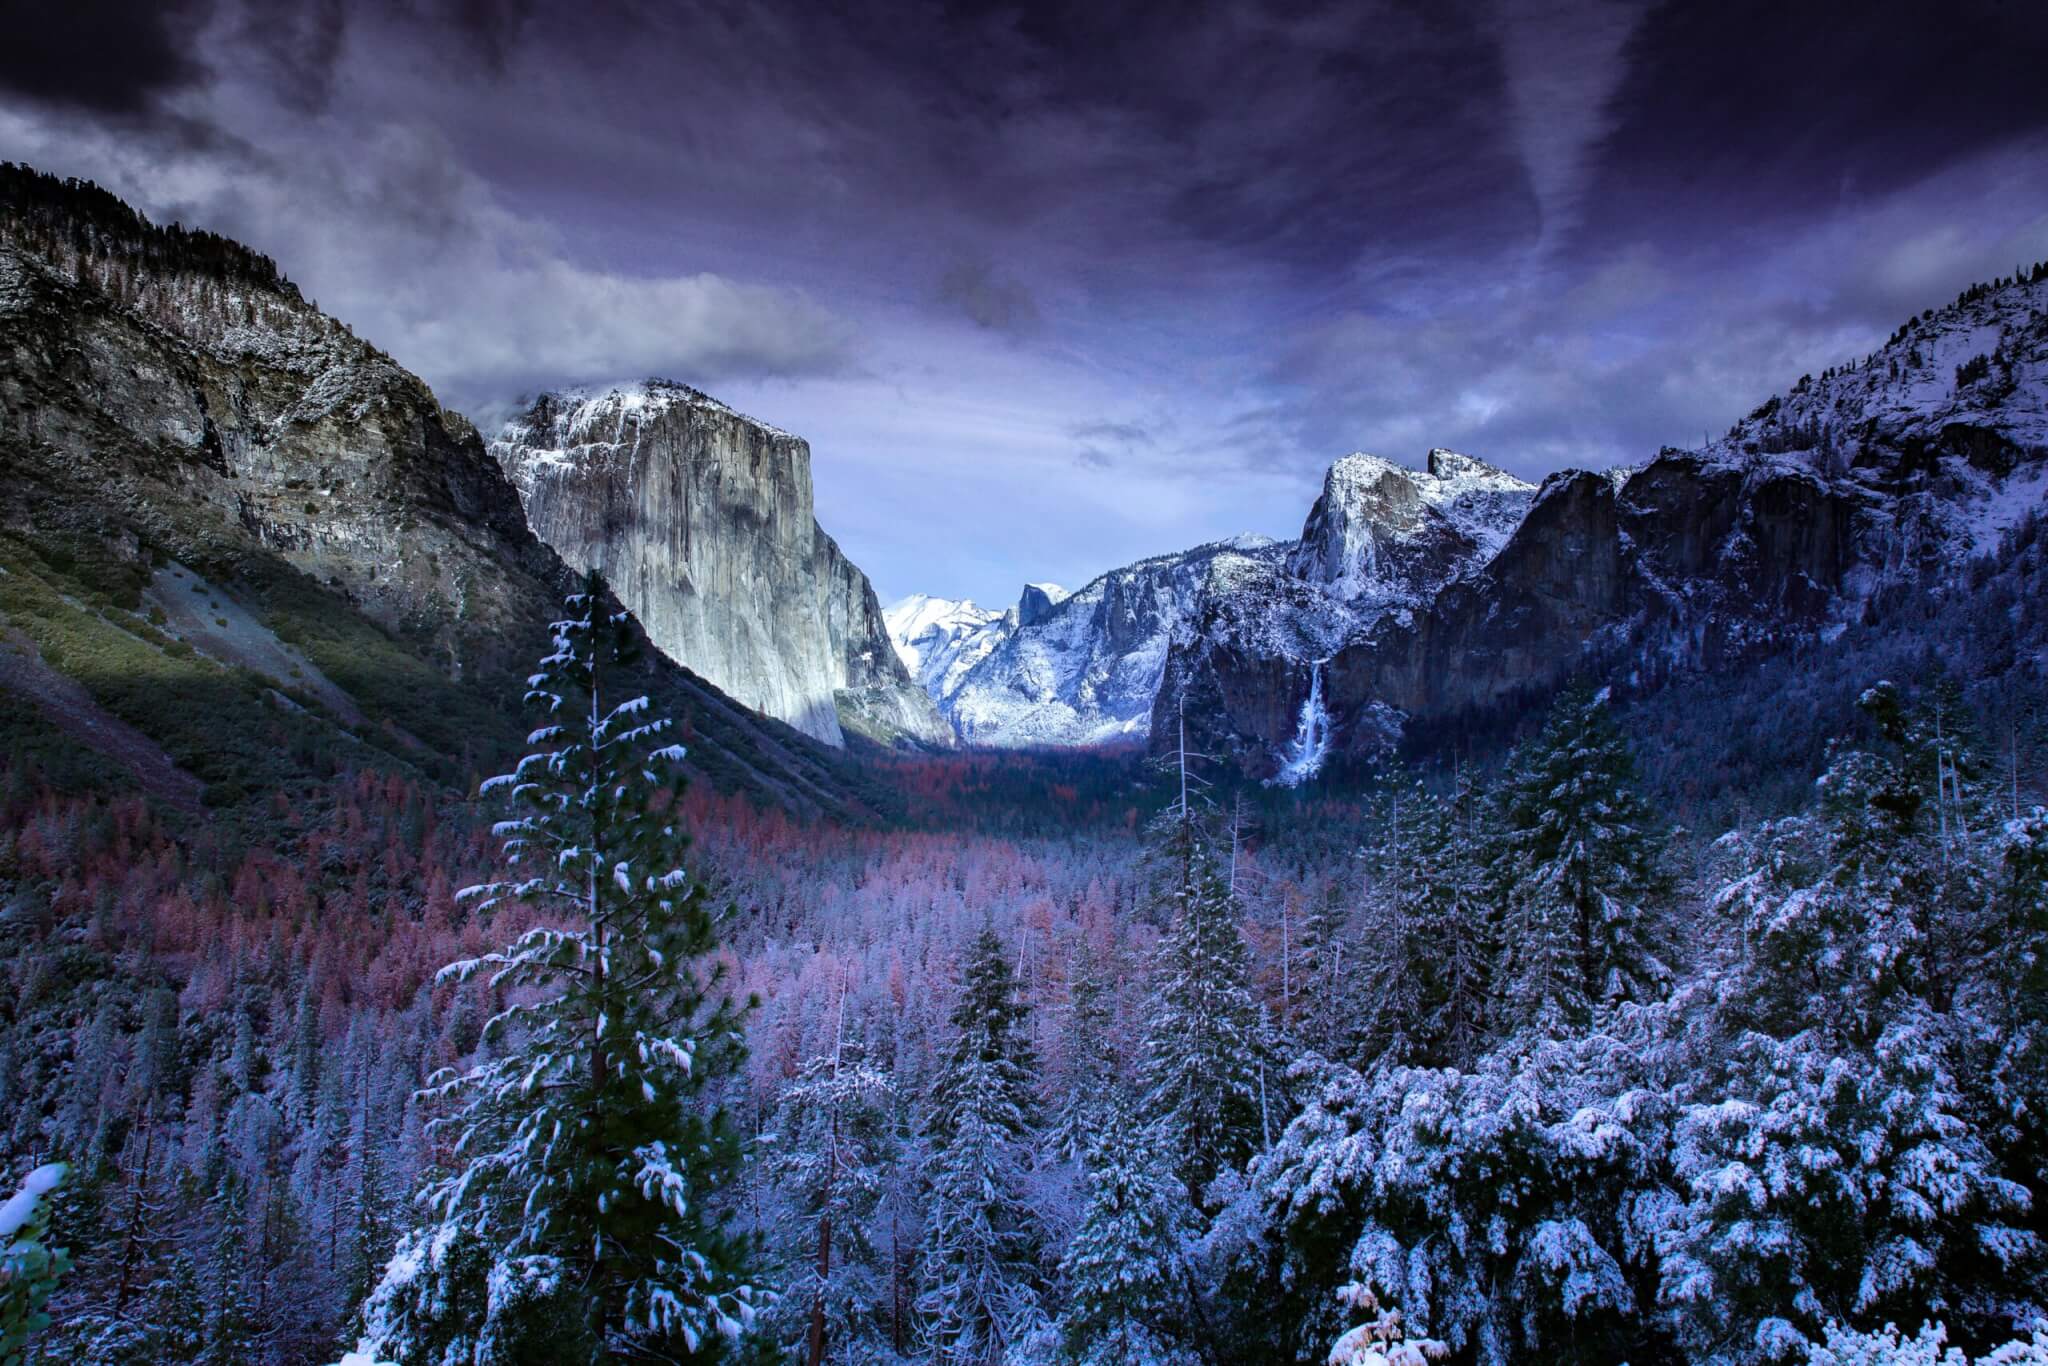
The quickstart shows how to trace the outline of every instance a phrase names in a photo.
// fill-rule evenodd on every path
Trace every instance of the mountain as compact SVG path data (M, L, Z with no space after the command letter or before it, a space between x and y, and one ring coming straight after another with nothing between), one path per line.
M1170 656L1193 647L1270 664L1269 695L1282 699L1300 666L1331 654L1387 612L1419 606L1447 582L1499 549L1535 488L1468 456L1436 449L1421 470L1407 470L1372 455L1354 454L1334 463L1297 542L1246 536L1140 562L1106 574L1069 596L1027 587L1017 606L1002 616L949 617L930 599L908 599L892 628L900 650L945 662L918 675L965 742L988 746L1075 745L1148 737ZM1293 703L1283 703L1274 725L1293 715ZM912 636L943 632L944 643Z
M1498 552L1526 509L1536 487L1468 456L1437 448L1428 453L1424 471L1408 470L1375 456L1356 452L1337 461L1327 471L1323 490L1287 563L1291 575L1324 585L1333 595L1353 604L1412 602L1442 586L1460 567Z
M921 677L963 742L1000 748L1087 745L1145 736L1170 633L1184 624L1213 575L1229 576L1235 566L1276 557L1276 546L1260 538L1247 538L1147 560L1104 575L1069 596L1044 583L1025 587L1017 604L998 616L974 608L975 619L956 612L952 623L920 625L913 603L941 604L940 599L911 599L899 605L898 650L918 654Z
M940 670L919 675L964 741L987 746L1073 745L1144 736L1162 746L1184 718L1196 743L1261 779L1304 782L1334 755L1368 755L1412 732L1525 707L1576 674L1644 693L1683 673L1724 669L1840 634L1896 589L1952 580L2048 495L2048 267L2037 267L1920 314L1863 361L1801 381L1698 450L1666 449L1639 468L1555 473L1538 488L1463 454L1433 449L1419 471L1359 452L1334 462L1297 542L1243 538L1142 561L1104 576L1025 623L1020 608L963 632Z
M879 740L948 744L951 732L897 658L871 584L815 521L809 445L681 384L651 379L645 383L542 395L490 443L491 452L519 492L527 521L572 567L601 569L660 649L742 702L837 747L846 728Z
M572 575L528 529L517 493L468 421L442 408L424 383L305 299L271 261L221 237L155 225L97 187L0 165L0 689L10 693L0 742L68 736L70 752L50 756L142 775L175 804L231 805L348 767L400 767L466 787L477 765L501 763L524 735L515 699ZM644 677L659 702L687 718L693 764L724 786L748 786L796 810L855 812L865 778L805 736L753 713L688 671L653 660Z
M935 701L943 700L952 690L953 683L992 649L1016 624L1017 612L1001 613L984 610L971 601L946 599L916 593L887 608L883 614L893 648L907 670Z
M2048 495L2048 267L2039 267L1921 314L1864 360L1798 383L1698 450L1666 449L1639 469L1551 475L1478 570L1453 575L1418 609L1385 614L1319 665L1217 649L1201 632L1177 642L1162 690L1190 713L1202 743L1232 754L1252 774L1286 777L1287 756L1314 711L1336 752L1368 754L1407 728L1515 709L1578 674L1641 693L1684 673L1726 670L1796 646L1827 641L1879 608L1887 592L1952 582Z

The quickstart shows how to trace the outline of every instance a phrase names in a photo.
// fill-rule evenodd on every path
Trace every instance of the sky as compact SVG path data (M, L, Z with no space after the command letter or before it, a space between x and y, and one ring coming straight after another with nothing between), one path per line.
M1079 584L1123 562L1245 531L1295 536L1332 459L1359 449L1418 466L1433 445L1462 450L1522 475L1636 462L1717 431L1801 374L1867 353L1908 316L2048 251L2048 8L2030 0L1657 3L1587 0L1194 4L1065 0L1007 5L741 0L544 5L523 0L71 0L63 6L0 1L0 158L98 181L156 218L222 231L272 255L304 290L488 427L537 390L658 375L688 382L811 442L819 519L890 600L917 590L1005 606L1027 580Z

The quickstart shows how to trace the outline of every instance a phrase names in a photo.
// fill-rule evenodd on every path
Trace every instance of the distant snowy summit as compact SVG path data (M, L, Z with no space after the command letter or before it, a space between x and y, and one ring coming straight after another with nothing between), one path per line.
M1419 469L1360 452L1335 460L1295 542L1239 537L1115 569L1050 607L921 620L917 630L938 632L914 647L907 612L891 634L961 740L988 746L1071 745L1161 737L1169 705L1209 752L1231 755L1253 777L1306 782L1335 755L1365 753L1396 738L1414 718L1472 716L1519 705L1577 673L1642 691L1682 671L1719 668L1805 641L1830 639L1863 615L1885 585L1954 577L2048 498L2048 267L2038 267L1921 313L1869 357L1800 381L1697 450L1666 449L1643 463L1598 473L1564 470L1537 486L1466 454L1432 449Z
M894 650L913 677L935 700L944 698L960 675L993 648L1009 625L1014 625L1014 608L1009 614L984 610L972 602L915 594L888 607L883 613Z

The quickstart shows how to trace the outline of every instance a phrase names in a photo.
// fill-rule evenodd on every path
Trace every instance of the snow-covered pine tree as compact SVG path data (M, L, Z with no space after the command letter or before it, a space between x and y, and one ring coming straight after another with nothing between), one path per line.
M1269 1032L1251 987L1249 954L1238 925L1238 909L1203 823L1188 809L1170 815L1163 830L1161 899L1170 908L1171 922L1155 953L1141 1077L1144 1114L1164 1133L1175 1167L1198 1206L1208 1184L1220 1170L1238 1168L1286 1118L1278 1093L1282 1073L1274 1063Z
M247 1209L245 1188L241 1178L231 1170L225 1173L209 1202L213 1233L208 1261L212 1284L204 1330L205 1346L198 1360L201 1366L248 1366L256 1357L258 1326L249 1286Z
M204 1299L198 1274L190 1258L181 1252L173 1255L168 1272L152 1289L150 1300L148 1355L137 1358L137 1362L165 1363L195 1361L203 1351L205 1341Z
M1492 806L1478 786L1469 767L1460 767L1449 796L1439 804L1440 825L1433 834L1438 851L1431 870L1439 891L1434 903L1445 939L1439 950L1436 1002L1437 1016L1428 1033L1444 1064L1469 1067L1482 1049L1488 1026L1487 1011L1493 987L1492 974L1499 950L1498 908L1489 891L1486 862L1491 833L1487 822Z
M1435 857L1429 841L1437 822L1433 817L1434 798L1419 781L1397 781L1374 803L1367 842L1357 851L1365 871L1360 952L1356 966L1361 978L1379 987L1365 996L1359 1023L1359 1058L1364 1065L1408 1065L1418 1062L1430 1051L1423 1033L1432 1011L1434 965L1443 943L1432 932L1434 889L1429 874Z
M882 1360L889 1356L885 1310L889 1271L872 1225L893 1157L895 1089L888 1077L868 1063L858 1037L841 1034L831 1052L811 1060L784 1093L768 1140L768 1176L786 1203L775 1237L786 1272L771 1319L791 1358L812 1366Z
M1026 1013L1004 946L991 927L984 927L970 950L961 995L950 1018L956 1038L931 1098L926 1236L922 1255L923 1289L919 1299L926 1343L938 1366L992 1366L1040 1323L1038 1257L1041 1234L1025 1188L1033 1134L1034 1055L1023 1027Z
M1654 998L1671 976L1660 947L1661 845L1652 813L1634 789L1635 763L1602 695L1577 686L1557 700L1541 733L1517 754L1502 802L1503 831L1494 869L1507 901L1498 989L1502 1027L1555 1034L1586 1022L1596 1006Z
M490 1053L472 1067L433 1078L425 1095L444 1109L434 1125L453 1140L453 1167L427 1182L420 1199L434 1221L404 1238L365 1310L367 1351L403 1366L442 1360L455 1343L484 1361L698 1360L719 1354L754 1317L741 1242L721 1226L718 1201L740 1161L741 1143L715 1088L742 1062L741 1013L726 990L723 965L707 967L721 919L679 863L684 842L668 800L680 784L681 747L665 739L670 722L649 718L649 699L619 690L637 649L633 626L593 574L574 597L525 696L542 718L516 771L484 786L507 791L517 814L496 826L512 877L466 890L483 913L518 902L549 918L502 950L443 968L439 981L457 985L481 976L509 1002L481 1031Z
M1343 885L1334 881L1310 901L1294 948L1291 968L1292 1012L1287 1025L1291 1036L1300 1046L1331 1060L1352 1056L1356 1032L1353 1003L1342 990L1349 936ZM1352 966L1356 966L1357 954L1352 953Z
M1196 1225L1182 1183L1163 1154L1157 1133L1142 1123L1132 1102L1120 1092L1098 1112L1100 1121L1085 1159L1087 1199L1082 1219L1061 1265L1067 1300L1060 1324L1066 1349L1081 1366L1159 1366L1190 1359L1186 1338L1189 1287L1187 1245Z
M1067 1009L1059 1054L1058 1091L1052 1119L1050 1151L1063 1162L1077 1160L1086 1152L1100 1126L1102 1112L1117 1072L1110 1037L1112 1018L1110 991L1093 950L1084 938L1074 948L1070 960Z
M1992 895L1992 928L1997 946L1989 976L1992 994L1986 1009L1995 1042L1990 1091L1994 1112L1987 1127L2008 1172L2037 1192L2048 1191L2048 809L2036 807L2007 821L2000 830Z
M1368 994L1360 1026L1363 1059L1368 1063L1431 1066L1464 1063L1476 1053L1483 1030L1492 939L1481 854L1472 831L1473 794L1464 784L1447 800L1418 783L1398 785L1380 804L1376 837L1360 852L1368 868L1367 914L1372 924L1362 937L1360 971L1378 987Z
M1889 1317L1939 1313L1975 1338L2012 1310L1977 1288L2022 1279L2041 1254L2039 1238L2024 1227L2030 1196L2002 1174L1968 1119L1955 1061L1976 1034L1931 1005L1927 924L1942 911L1940 889L1951 885L1935 812L1906 768L1883 754L1845 750L1818 782L1820 815L1769 823L1741 842L1742 864L1712 902L1734 931L1736 962L1714 997L1723 1043L1718 1076L1698 1077L1674 1125L1673 1168L1685 1200L1657 1233L1662 1301L1676 1310L1680 1341L1698 1351L1714 1343L1728 1362L1796 1361L1830 1318L1873 1328Z

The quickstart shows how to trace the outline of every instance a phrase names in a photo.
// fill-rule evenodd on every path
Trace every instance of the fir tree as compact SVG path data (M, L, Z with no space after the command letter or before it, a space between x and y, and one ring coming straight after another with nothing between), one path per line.
M1277 1120L1271 1113L1279 1081L1263 1016L1251 989L1249 955L1238 926L1238 908L1200 822L1188 811L1170 822L1165 838L1166 900L1172 909L1172 922L1158 949L1152 970L1152 995L1141 1075L1146 1117L1163 1128L1177 1169L1196 1203L1217 1171L1242 1166Z
M882 1349L887 1273L872 1225L892 1160L895 1089L889 1079L866 1061L857 1038L839 1042L830 1054L812 1060L783 1095L769 1143L768 1175L788 1204L777 1237L788 1269L775 1313L780 1336L806 1366L870 1359Z
M168 1272L152 1290L148 1352L141 1360L164 1363L194 1361L200 1357L206 1341L203 1307L204 1301L197 1272L190 1258L179 1252L173 1257Z
M1586 1022L1596 1006L1652 999L1671 975L1659 951L1660 928L1655 917L1664 884L1658 866L1662 848L1650 810L1634 790L1634 764L1627 745L1602 696L1578 687L1556 703L1541 734L1518 755L1502 808L1504 832L1495 867L1508 903L1498 987L1506 1025L1554 1033Z
M971 949L961 996L951 1016L956 1039L932 1097L923 1291L919 1299L928 1347L941 1366L993 1366L1040 1321L1036 1267L1041 1231L1026 1194L1036 1065L1022 1027L1025 1011L1002 945L992 928L984 928Z
M648 698L614 693L637 648L629 615L611 609L595 575L571 604L526 695L543 719L529 741L539 747L487 790L507 789L519 814L496 827L515 877L468 890L484 912L519 902L551 917L503 950L443 968L440 981L458 986L480 976L511 1000L482 1030L494 1057L433 1079L427 1095L447 1110L435 1123L454 1139L455 1169L429 1182L420 1199L437 1221L404 1239L366 1313L370 1348L405 1365L437 1357L451 1337L501 1343L502 1360L683 1360L716 1353L753 1318L740 1243L720 1226L717 1198L736 1172L740 1141L713 1088L741 1063L740 1012L725 991L723 967L703 967L716 945L719 919L678 861L684 842L666 802L680 784L681 746L664 742L668 721L648 719ZM482 1313L470 1323L444 1321L462 1305Z
M202 1366L252 1366L258 1361L256 1316L250 1293L246 1193L241 1178L230 1170L223 1176L210 1202L214 1233L207 1264L212 1283L204 1332L204 1348L198 1360Z
M1185 1248L1195 1224L1183 1184L1158 1151L1158 1136L1142 1124L1129 1102L1120 1097L1104 1107L1096 1138L1086 1157L1087 1206L1061 1267L1068 1299L1061 1323L1066 1350L1084 1366L1149 1366L1188 1359L1185 1339L1188 1274Z
M1342 985L1346 970L1346 924L1341 886L1333 882L1312 904L1303 922L1292 965L1291 982L1295 1005L1291 1030L1302 1045L1328 1059L1351 1055L1357 1032ZM1356 968L1357 959L1354 953L1351 966Z
M1463 784L1450 800L1440 799L1418 783L1395 793L1382 807L1379 839L1363 852L1372 871L1374 928L1364 939L1363 975L1379 987L1366 997L1370 1007L1362 1021L1364 1055L1367 1061L1429 1066L1462 1063L1475 1055L1483 1025L1489 979L1491 932L1478 851L1471 828L1474 795Z
M1115 1078L1116 1062L1109 1037L1111 1024L1110 992L1092 951L1084 941L1075 948L1069 980L1064 1045L1059 1052L1064 1064L1056 1109L1052 1121L1051 1149L1055 1156L1068 1162L1080 1158L1100 1128L1101 1114Z

